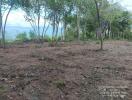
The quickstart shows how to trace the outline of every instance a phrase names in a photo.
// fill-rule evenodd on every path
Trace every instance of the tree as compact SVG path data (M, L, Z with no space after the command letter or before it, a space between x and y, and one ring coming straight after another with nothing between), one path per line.
M3 23L2 18L2 0L0 0L0 34L2 34L2 21Z
M17 5L17 0L0 0L0 31L2 39L2 44L4 49L5 47L5 31L8 18L11 11L15 5L16 3ZM3 17L5 14L5 19L3 19Z
M57 0L46 0L47 8L49 9L49 13L48 16L50 21L53 28L52 35L52 40L53 42L55 37L56 39L58 35L58 31L59 25L61 22L63 13L63 9L64 1L62 0L63 1Z
M49 27L48 20L49 20L48 15L48 11L49 11L46 7L46 1L44 0L26 0L25 2L21 2L21 6L24 11L25 11L27 15L25 16L26 22L27 20L30 24L34 32L35 34L36 32L39 41L43 39ZM43 24L39 23L42 22L43 22Z
M64 4L63 2L64 6L63 4L63 10L62 19L61 19L63 23L64 33L62 38L64 38L61 40L67 40L67 26L71 24L73 19L74 19L72 15L73 7L73 2L70 0L64 0Z
M98 30L99 36L99 37L101 44L100 48L102 51L103 47L103 39L109 36L109 37L116 36L116 31L120 35L128 30L130 25L129 22L130 17L129 13L126 13L118 3L113 3L107 0L58 0L18 0L19 4L26 13L25 19L30 23L33 29L34 33L36 33L39 40L43 39L49 26L52 26L53 29L52 34L52 41L54 41L58 36L58 31L61 25L61 34L62 40L67 39L73 36L73 38L78 40L82 39L82 35L84 40L85 38L89 38L91 39L92 37L96 38L96 36L95 31Z
M103 31L101 25L100 17L99 6L99 2L98 4L97 0L94 0L96 8L97 14L98 25L99 29L97 30L98 32L96 33L100 35L99 36L101 44L100 49L103 50Z

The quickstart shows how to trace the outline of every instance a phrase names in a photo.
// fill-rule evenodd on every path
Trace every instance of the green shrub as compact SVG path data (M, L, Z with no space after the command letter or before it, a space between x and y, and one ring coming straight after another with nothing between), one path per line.
M45 42L49 42L50 44L50 42L61 41L61 37L60 36L58 37L53 37L53 39L52 41L52 37L48 36L45 36L44 39Z
M129 33L125 33L124 38L128 40L132 40L132 32L127 32Z
M46 35L45 35L43 39L44 39L45 42L51 42L52 41L51 37L50 37Z
M16 40L19 41L23 42L28 40L27 33L25 32L23 33L21 33L16 36Z
M66 86L65 82L62 80L58 80L53 83L55 84L57 88L62 89Z
M58 38L57 36L57 41L61 41L62 39L60 35Z
M0 94L1 94L7 91L7 88L5 86L1 85L0 86Z
M96 41L96 44L100 44L100 41Z
M87 39L91 39L95 38L95 33L93 32L88 32L87 34L86 32L86 37Z
M67 32L67 34L65 36L66 41L71 41L75 40L76 37L74 32Z
M57 37L53 37L52 43L53 42L57 42L61 41L61 36Z
M36 32L31 31L30 30L29 35L30 40L35 40L37 37L38 36L34 33Z

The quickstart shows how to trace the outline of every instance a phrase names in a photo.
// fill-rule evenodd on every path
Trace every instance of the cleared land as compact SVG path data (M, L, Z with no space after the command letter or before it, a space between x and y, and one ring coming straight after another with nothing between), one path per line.
M79 43L70 43L64 44L62 43L55 47L50 47L46 44L42 45L36 44L32 44L14 45L6 49L7 50L0 49L0 100L132 100L132 43L124 41L116 41L112 42L110 41L106 41L104 46L105 50L103 51L98 51L99 45L95 43L85 43L87 44ZM113 92L115 96L113 98L109 97L103 97L103 92L109 91L107 95L110 94L110 87ZM111 88L114 87L115 89Z

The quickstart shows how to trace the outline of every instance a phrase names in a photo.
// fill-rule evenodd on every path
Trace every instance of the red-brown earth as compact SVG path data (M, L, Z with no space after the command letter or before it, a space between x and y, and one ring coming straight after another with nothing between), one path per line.
M56 47L51 47L46 44L37 44L31 43L19 45L13 45L4 50L1 47L0 52L0 100L132 100L132 42L122 41L107 41L104 45L104 51L98 51L99 46L100 45L94 42L88 43L59 43ZM105 92L110 91L110 89L113 90L106 95ZM110 97L110 93L113 93L112 97ZM104 92L104 95L101 93Z

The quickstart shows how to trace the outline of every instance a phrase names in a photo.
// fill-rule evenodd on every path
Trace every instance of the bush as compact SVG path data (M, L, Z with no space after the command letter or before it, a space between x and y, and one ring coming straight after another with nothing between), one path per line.
M66 86L65 82L62 80L58 80L53 83L55 84L57 88L62 89Z
M46 36L43 38L45 42L49 42L50 44L50 42L61 41L61 37L60 36L58 37L53 37L53 39L52 41L52 37L48 36Z
M30 30L29 35L30 40L35 40L37 37L38 36L34 33L36 32L31 31Z
M65 36L66 41L71 41L75 40L76 37L74 32L67 32L67 34Z
M21 33L16 36L16 40L19 41L24 42L28 40L27 35L27 33L25 32L23 33Z
M44 37L44 41L47 42L51 42L52 40L49 36L45 35Z
M129 32L125 34L124 38L128 40L132 40L132 32Z
M96 41L96 44L100 44L100 41Z

